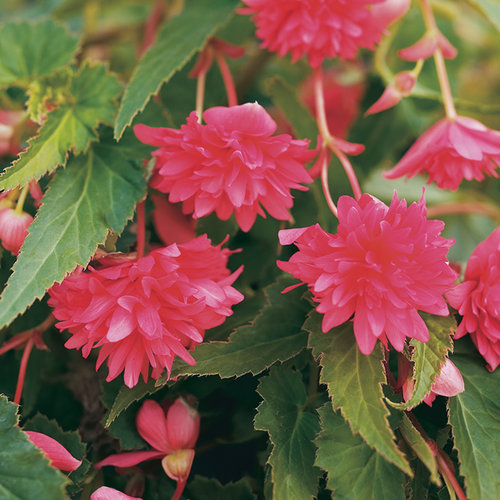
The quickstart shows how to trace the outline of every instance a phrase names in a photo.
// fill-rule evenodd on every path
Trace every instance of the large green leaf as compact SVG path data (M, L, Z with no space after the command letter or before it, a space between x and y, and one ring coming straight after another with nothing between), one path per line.
M255 500L256 496L252 492L247 482L243 479L233 483L233 482L222 485L220 482L215 479L210 479L200 476L195 476L193 480L189 482L189 488L190 498L193 500L204 500L208 499L213 500Z
M465 391L449 399L448 404L449 418L454 439L454 445L457 450L460 463L460 472L465 479L467 497L474 500L497 500L500 496L500 426L500 370L490 373L486 370L483 360L475 353L475 349L469 339L465 339L456 344L456 354L451 358L462 374L465 384Z
M0 395L0 499L5 500L63 500L68 498L65 493L65 486L68 482L64 475L49 465L49 461L43 455L41 451L30 442L27 436L18 426L17 405L10 403L5 396Z
M414 381L414 389L412 395L408 401L404 403L395 403L388 399L386 400L394 407L400 409L410 409L421 403L425 396L429 393L436 378L439 374L442 366L445 362L448 353L453 347L451 336L456 329L456 322L452 316L446 317L440 317L422 313L422 315L429 329L430 338L427 343L422 343L414 339L410 342L413 347L412 361L414 362L414 367L412 376Z
M195 348L192 354L196 361L196 365L190 366L180 360L175 360L172 372L172 377L183 375L218 375L222 378L240 376L249 372L256 375L278 361L284 361L292 357L306 347L307 341L307 336L301 329L310 308L309 304L301 298L303 291L298 288L284 295L280 292L294 281L289 276L284 276L265 289L266 303L252 324L239 327L232 334L227 342L211 342L201 344Z
M120 138L125 128L130 125L135 115L144 108L151 96L158 92L162 84L168 81L176 71L180 70L198 50L202 48L208 38L214 34L216 30L228 20L238 3L234 0L187 0L183 11L163 27L158 34L155 44L149 49L137 67L125 92L115 125L115 137Z
M378 345L369 356L362 354L355 340L352 323L348 322L341 326L333 329L325 335L321 330L321 316L313 310L304 327L310 333L309 344L315 357L319 358L321 366L321 382L327 384L335 410L340 409L344 417L350 424L353 432L359 432L366 442L407 474L412 475L410 466L394 441L395 437L390 427L387 419L389 412L384 402L382 386L386 381L383 365L383 353Z
M78 265L85 266L96 249L97 245L104 242L108 229L120 233L128 220L132 217L135 204L144 194L145 184L141 169L134 166L114 142L93 145L85 155L74 157L69 161L67 167L59 172L52 182L37 216L31 226L21 252L13 269L13 273L0 299L0 325L7 325L19 314L23 312L36 298L40 298L53 283L61 280Z
M268 460L272 468L273 500L307 500L316 497L318 485L319 471L314 465L315 453L316 448L313 441L319 430L318 416L315 411L311 411L305 408L307 397L301 374L281 367L273 367L269 375L260 380L258 391L264 400L258 407L258 412L255 418L255 429L269 432L273 448Z
M405 500L404 484L405 476L399 469L387 461L378 453L365 443L358 434L353 434L348 424L338 412L334 412L331 403L326 403L319 411L322 430L315 442L318 447L316 465L328 472L328 488L334 492L335 500Z
M46 171L50 172L58 166L66 163L69 151L72 150L76 153L84 151L92 140L97 139L96 129L99 123L112 123L116 109L114 100L121 86L114 77L108 73L104 64L92 65L85 63L74 76L69 85L67 102L50 113L38 136L32 139L29 147L10 168L6 169L0 178L0 190L7 190L26 183L32 179L41 177Z
M78 45L78 39L69 34L65 28L52 20L45 20L36 22L9 22L0 26L0 86L13 85L27 85L33 80L43 75L47 75L71 61Z
M483 14L488 21L498 30L500 31L500 0L466 0Z

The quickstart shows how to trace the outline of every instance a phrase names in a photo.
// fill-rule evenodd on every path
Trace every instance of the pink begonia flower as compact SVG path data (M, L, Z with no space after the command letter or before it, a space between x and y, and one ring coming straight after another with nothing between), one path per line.
M409 206L394 193L390 206L365 193L358 201L343 195L338 202L338 232L334 235L327 233L317 224L311 227L279 231L280 244L286 245L294 243L299 249L288 262L278 261L278 266L308 285L318 306L317 311L324 314L322 329L324 333L348 320L354 313L354 332L360 351L370 355L378 338L387 346L387 339L399 352L403 349L406 336L425 343L429 338L428 328L416 310L447 317L449 311L442 295L456 279L457 275L450 267L446 255L453 242L440 236L444 223L437 220L427 220L424 197Z
M151 445L154 450L150 451L135 451L112 455L94 465L98 469L104 466L131 467L146 460L157 459L162 459L162 464L170 478L176 480L185 480L189 474L194 455L194 453L188 453L189 461L182 471L178 470L178 477L172 477L171 472L171 467L165 467L166 458L170 456L176 459L181 451L192 451L199 435L200 425L200 418L198 412L193 408L182 398L178 398L166 411L156 402L152 400L145 400L136 417L136 429L143 439Z
M28 233L27 229L33 221L33 217L24 211L19 213L14 208L7 208L0 210L0 238L2 246L7 250L14 254L18 254Z
M64 344L68 348L82 348L82 355L86 358L94 347L100 347L97 368L106 360L109 372L106 381L114 380L123 370L125 384L129 387L136 386L140 374L146 382L151 365L153 378L157 379L165 369L170 373L174 357L178 356L192 366L195 362L188 350L203 341L205 330L220 325L232 312L231 307L243 299L243 295L231 286L241 272L242 268L231 274L226 265L231 251L211 244L209 239L204 235L187 243L175 244L155 250L143 258L113 264L113 259L109 259L104 266L83 272L81 268L70 275L60 284L55 284L49 291L49 305L54 308L53 315L60 321L55 325L61 330L67 329L73 336Z
M308 190L299 183L313 182L303 164L312 159L315 153L307 149L309 142L305 140L294 140L288 135L272 136L276 129L276 124L263 107L256 103L249 103L238 106L209 108L203 115L206 125L199 124L196 112L192 112L180 130L165 128L155 128L137 124L133 129L141 142L161 147L153 153L156 161L151 187L168 194L171 203L183 202L183 213L193 213L193 218L199 218L215 212L220 219L227 220L233 212L240 227L246 232L250 229L258 214L265 217L264 209L273 217L280 220L290 219L289 210L293 204L290 189Z
M64 471L75 471L82 463L82 462L73 457L58 441L42 433L31 431L24 431L28 436L29 440L38 448L42 451L49 460L51 466Z
M353 122L359 113L361 100L363 96L365 85L361 80L362 70L360 66L351 65L347 70L333 69L324 70L323 79L325 110L328 126L330 131L335 137L345 139ZM316 112L315 105L314 80L314 75L310 75L300 87L300 94L304 103L314 116ZM351 78L359 76L353 83Z
M429 406L431 406L437 395L448 397L452 397L464 391L465 389L464 382L460 372L456 366L447 357L445 363L442 365L441 370L432 387L430 393L422 400ZM403 396L406 401L410 400L414 386L413 380L410 375L405 381L402 386Z
M463 317L454 338L460 338L468 332L480 353L487 362L488 369L493 372L500 363L500 228L496 228L487 239L480 243L473 252L468 261L463 282L447 293L446 297L450 305L456 309Z
M410 148L396 166L383 175L389 179L394 179L404 176L412 177L419 173L427 172L429 176L428 183L435 181L439 188L457 190L462 179L483 181L486 175L497 177L496 169L500 161L500 132L488 128L476 120L458 116L455 120L443 118L426 131Z
M252 15L257 28L257 37L262 40L262 47L277 53L281 56L291 53L293 63L306 54L311 67L318 68L324 59L338 56L342 59L353 59L360 48L374 49L386 27L378 22L370 9L377 4L382 4L383 0L243 0L248 7L241 9L239 13Z
M93 492L91 496L90 495L90 500L142 500L141 498L129 496L113 488L102 486Z

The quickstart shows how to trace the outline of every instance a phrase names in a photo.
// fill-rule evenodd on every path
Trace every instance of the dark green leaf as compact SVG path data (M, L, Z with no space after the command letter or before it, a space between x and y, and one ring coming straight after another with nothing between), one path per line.
M334 492L335 500L404 500L405 496L404 487L405 476L399 469L387 461L379 454L364 442L358 434L353 434L348 424L339 413L334 412L330 403L326 403L319 411L322 431L315 441L318 448L316 464L328 473L328 488Z
M52 181L38 214L32 225L17 261L13 268L14 271L0 300L0 325L7 325L37 298L41 297L52 284L61 280L78 265L86 265L100 243L104 242L108 229L120 233L128 220L132 217L135 204L144 194L145 184L141 170L129 162L128 158L121 155L119 147L114 143L95 144L85 155L72 158L65 169L61 170Z
M78 45L78 39L69 34L65 28L52 20L46 20L35 22L9 22L0 26L0 86L13 85L27 85L33 80L41 76L50 74L55 70L71 62Z
M407 474L413 474L404 456L394 442L395 437L389 426L387 419L389 412L384 402L382 386L386 381L383 365L383 354L378 344L369 356L363 355L359 349L354 336L352 323L348 322L323 335L321 328L321 316L313 311L303 328L310 332L309 343L315 357L319 358L321 366L321 382L327 384L335 410L340 409L344 417L350 424L353 432L359 432L366 442Z
M316 448L313 441L319 429L319 423L317 414L304 408L307 397L300 373L275 366L270 372L269 376L261 378L257 392L265 399L258 408L258 412L255 418L255 429L267 431L273 444L273 449L267 462L272 466L273 500L304 500L311 499L317 495L319 471L314 465L315 453Z
M115 137L119 139L136 114L143 109L152 95L158 93L162 84L168 81L176 71L180 70L197 51L201 49L208 38L214 34L217 29L227 21L238 4L233 0L187 0L184 10L177 16L165 25L158 34L155 44L149 49L137 67L125 92L115 125Z
M64 500L68 498L65 493L65 486L69 481L56 469L50 466L48 459L44 457L41 451L30 442L26 434L22 432L18 425L17 405L10 403L5 396L0 395L0 499L5 500Z
M195 476L193 480L189 484L190 499L194 500L204 500L208 499L213 500L253 500L257 498L252 492L247 482L243 479L236 482L223 485L215 479L210 479L200 476Z
M67 102L50 113L45 123L40 130L40 134L31 140L29 148L19 156L18 160L9 168L4 171L0 178L0 190L7 190L26 183L66 163L69 151L77 153L84 151L88 146L90 142L97 139L96 129L99 123L112 123L116 109L114 100L121 86L114 77L108 73L104 65L96 65L84 64L72 80L69 87L69 96Z
M460 472L465 479L467 497L474 500L497 500L500 496L500 449L498 445L500 441L500 370L490 373L486 370L483 359L474 352L475 348L468 339L463 339L457 347L457 353L451 358L463 376L466 391L448 400L449 419L454 439L454 445L457 450L460 463Z

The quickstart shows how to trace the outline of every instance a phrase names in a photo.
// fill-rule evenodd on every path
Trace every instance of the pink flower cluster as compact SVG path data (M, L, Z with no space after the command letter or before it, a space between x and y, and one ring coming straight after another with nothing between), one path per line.
M220 219L227 220L234 211L237 222L244 231L248 231L255 221L257 215L265 216L264 207L275 219L286 220L290 218L289 210L293 204L290 189L308 190L299 183L313 182L303 164L312 159L315 153L307 149L309 141L292 139L288 134L272 136L276 129L276 124L265 110L257 103L249 103L239 106L227 107L216 107L206 110L203 115L206 125L199 124L196 112L192 112L180 130L168 128L154 128L138 124L134 130L141 142L161 147L152 154L157 158L151 187L168 194L171 203L183 202L183 213L193 213L193 218L199 218L215 212Z
M231 274L226 265L231 251L213 245L205 235L183 244L175 244L155 250L143 258L117 263L109 259L102 261L102 265L84 272L80 269L49 290L49 305L54 309L53 314L60 321L55 325L62 330L66 329L73 335L65 344L67 348L81 348L84 357L88 356L94 347L100 347L97 368L107 359L109 372L107 380L115 379L123 370L125 383L129 387L136 385L140 374L146 382L151 364L153 378L158 378L165 369L170 373L174 357L178 356L190 365L196 363L188 350L203 341L205 330L220 325L232 312L231 307L242 300L243 296L231 286L242 270Z
M324 332L347 321L354 313L354 333L362 354L371 353L378 338L386 345L388 340L398 352L403 349L405 338L409 337L425 342L429 339L428 328L417 310L447 317L449 311L442 294L450 288L457 276L448 263L446 255L453 241L439 236L445 224L440 221L427 221L424 199L407 207L405 200L399 200L395 194L389 207L374 197L365 194L358 201L346 196L340 198L338 204L338 233L332 236L317 225L306 228L284 230L279 233L280 242L284 245L295 243L299 250L287 262L277 261L280 268L308 284L318 305L317 311L324 314L322 326Z

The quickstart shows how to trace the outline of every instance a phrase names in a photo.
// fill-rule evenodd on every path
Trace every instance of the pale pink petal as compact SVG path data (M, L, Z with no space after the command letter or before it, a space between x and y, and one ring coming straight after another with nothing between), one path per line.
M142 500L141 498L129 496L113 488L102 486L93 492L90 497L90 500Z

